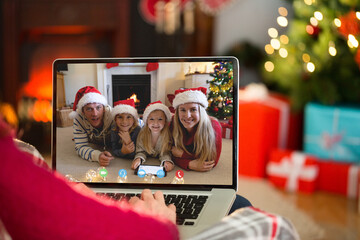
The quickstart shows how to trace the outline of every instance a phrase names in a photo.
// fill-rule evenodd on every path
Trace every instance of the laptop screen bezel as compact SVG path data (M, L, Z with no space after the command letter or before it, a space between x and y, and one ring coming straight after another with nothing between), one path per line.
M56 171L56 132L57 120L56 116L57 90L55 86L57 86L57 70L59 66L63 66L67 64L87 64L85 63L94 64L99 63L103 64L110 63L145 63L152 62L150 63L181 62L214 62L227 61L233 63L233 127L233 136L232 147L233 151L232 162L232 184L226 185L212 185L186 184L146 184L153 189L172 189L177 188L193 190L206 190L216 188L233 189L237 192L238 180L238 134L238 100L239 78L239 63L237 58L232 56L218 56L214 57L166 57L124 58L80 58L58 59L53 62L53 99L52 103L53 107L52 134L51 154L52 158L52 169ZM144 188L144 184L136 183L119 183L109 182L103 183L83 182L86 186L93 188L140 188Z

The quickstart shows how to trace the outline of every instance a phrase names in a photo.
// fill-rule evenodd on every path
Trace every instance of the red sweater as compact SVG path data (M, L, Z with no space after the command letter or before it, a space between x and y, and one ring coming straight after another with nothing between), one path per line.
M3 122L0 117L0 150L1 154L0 163L0 218L8 232L14 240L19 239L145 239L179 239L177 227L166 219L162 219L140 213L126 203L116 202L110 199L98 196L82 184L69 183L61 176L35 164L31 159L30 154L19 151L14 144L12 137L6 136Z
M215 166L216 166L219 160L222 148L222 129L220 124L216 119L212 118L211 119L212 126L215 132L215 142L217 155L215 161ZM174 157L174 162L183 169L190 170L188 167L190 161L197 159L197 157L193 154L189 154L184 151L183 155L180 157ZM193 149L194 143L194 134L190 134L185 130L183 128L183 141L184 145L188 150ZM171 128L172 130L172 126L171 124Z

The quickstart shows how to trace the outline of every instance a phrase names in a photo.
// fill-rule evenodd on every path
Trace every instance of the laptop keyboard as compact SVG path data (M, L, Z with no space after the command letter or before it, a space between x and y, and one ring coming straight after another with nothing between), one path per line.
M181 195L169 194L164 196L166 205L173 204L176 206L176 221L177 225L194 225L196 220L201 212L209 196L203 195ZM109 197L115 200L121 201L122 200L129 200L131 197L136 196L140 198L142 194L134 194L126 193L128 194L120 193L96 193L99 195L104 195Z

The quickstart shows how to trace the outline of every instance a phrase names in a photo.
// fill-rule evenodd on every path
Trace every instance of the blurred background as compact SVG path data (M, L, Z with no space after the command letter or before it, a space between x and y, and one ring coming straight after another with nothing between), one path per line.
M241 0L207 1L180 0L174 1L140 0L110 0L100 1L94 0L66 1L60 0L49 1L43 0L3 0L0 5L2 14L0 47L1 51L0 77L1 81L0 101L12 105L19 118L19 129L22 139L33 144L43 152L50 151L49 145L50 137L52 78L51 68L53 60L57 58L86 57L124 57L169 56L200 56L238 54L242 65L247 64L251 68L261 64L261 58L265 44L269 41L268 28L277 25L278 8L284 6L289 10L289 18L291 14L291 2L276 0ZM247 75L244 68L241 84L245 85L249 82L262 80L257 71L250 71ZM287 27L282 27L279 31L284 32Z

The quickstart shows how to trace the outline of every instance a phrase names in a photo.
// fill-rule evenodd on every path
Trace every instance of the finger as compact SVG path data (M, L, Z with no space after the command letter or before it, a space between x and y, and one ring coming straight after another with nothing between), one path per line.
M169 204L168 207L169 209L175 212L176 210L176 206L173 204Z
M154 194L154 198L159 201L164 202L165 202L163 193L161 192L163 191L156 191Z
M112 154L110 152L106 151L104 151L104 154L108 157L112 157Z
M133 197L131 197L128 202L131 204L135 204L137 202L141 200L137 197L135 196Z
M141 198L141 199L145 201L152 200L154 199L154 197L150 189L145 189L142 191Z

